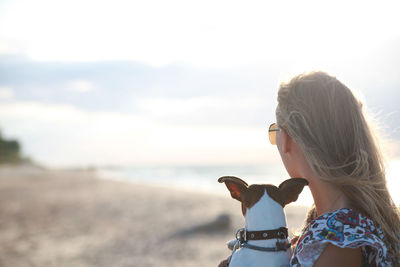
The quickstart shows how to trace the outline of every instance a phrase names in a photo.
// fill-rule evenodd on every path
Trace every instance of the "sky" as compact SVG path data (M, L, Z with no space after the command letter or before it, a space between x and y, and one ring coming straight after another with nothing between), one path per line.
M400 156L400 112L398 102L400 98L400 18L397 14L399 7L396 1L141 1L46 1L0 0L0 128L6 137L18 139L22 143L24 153L41 163L50 166L145 164L212 164L278 162L280 154L268 143L267 128L274 119L278 84L298 73L311 70L326 70L358 93L376 119L395 156Z

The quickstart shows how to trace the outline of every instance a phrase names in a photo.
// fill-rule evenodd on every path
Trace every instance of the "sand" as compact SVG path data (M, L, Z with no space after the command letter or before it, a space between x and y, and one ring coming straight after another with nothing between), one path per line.
M196 193L167 188L98 179L94 170L46 170L34 168L0 168L0 266L162 266L217 266L220 261L230 255L225 243L232 238L236 229L242 227L244 221L241 215L240 203L230 198L229 194L221 196ZM289 230L297 230L302 224L307 208L290 204L286 209Z

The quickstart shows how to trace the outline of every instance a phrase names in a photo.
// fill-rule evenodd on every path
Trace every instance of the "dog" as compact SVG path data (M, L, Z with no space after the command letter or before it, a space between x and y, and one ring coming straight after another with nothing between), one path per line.
M235 240L228 242L228 247L231 246L233 251L229 263L229 267L242 267L246 266L251 267L261 266L265 267L274 266L274 267L289 266L289 262L291 257L291 252L286 225L286 220L283 208L289 203L296 201L304 186L309 184L305 178L292 178L284 181L277 187L273 185L265 184L254 184L249 186L246 182L239 178L232 176L223 176L217 181L225 184L233 198L241 202L243 216L245 217L245 227L237 231Z

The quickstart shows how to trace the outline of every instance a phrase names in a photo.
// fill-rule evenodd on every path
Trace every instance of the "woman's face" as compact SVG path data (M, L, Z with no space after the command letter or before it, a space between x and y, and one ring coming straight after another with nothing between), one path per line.
M284 140L282 140L286 137L282 136L286 134L282 128L281 130L276 133L276 144L282 161L285 167L289 174L288 163L288 159L286 154L284 150Z
M298 149L297 145L293 140L286 132L285 130L281 129L281 130L277 132L276 139L276 144L281 157L283 163L290 177L301 177L301 176L298 169L296 157L297 157L297 153L296 149Z

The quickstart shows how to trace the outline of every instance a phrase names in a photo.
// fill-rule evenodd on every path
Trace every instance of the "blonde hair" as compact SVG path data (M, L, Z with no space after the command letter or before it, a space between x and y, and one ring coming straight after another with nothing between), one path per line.
M296 76L286 83L281 84L278 94L278 106L276 112L278 126L288 133L301 148L313 172L320 179L335 185L344 193L349 200L351 205L364 215L372 219L382 230L390 253L398 258L398 247L400 235L400 220L399 211L395 205L388 191L386 184L384 162L375 134L365 118L362 104L346 86L335 78L323 72L311 72ZM315 206L310 211L309 221L315 217Z

